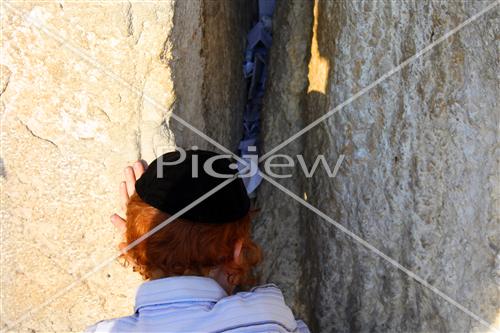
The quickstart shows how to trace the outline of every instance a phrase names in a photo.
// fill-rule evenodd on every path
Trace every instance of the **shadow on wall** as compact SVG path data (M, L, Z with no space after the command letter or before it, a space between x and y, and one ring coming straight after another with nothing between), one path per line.
M173 112L224 146L232 150L236 148L242 134L242 116L246 95L246 83L243 77L242 66L246 35L251 23L252 14L255 9L255 2L242 0L225 0L219 1L203 0L201 7L197 1L176 1L172 34L173 48L173 58L168 60L172 69L176 99ZM216 149L210 143L173 119L169 124L178 146L188 148L194 145L207 149Z
M312 34L308 67L308 83L305 101L305 111L303 115L305 125L310 124L318 117L328 112L330 107L328 92L330 85L330 79L333 75L335 69L334 62L330 59L331 55L335 54L336 42L341 30L337 20L333 20L333 25L325 24L329 20L328 16L332 15L331 9L325 10L323 0L314 0ZM312 332L321 332L325 328L320 324L318 306L321 306L318 300L325 297L328 290L318 275L318 269L327 265L332 265L332 262L321 262L321 253L329 248L321 242L317 244L318 230L307 222L326 223L317 218L314 213L303 207L300 214L302 220L300 226L306 244L304 254L300 259L303 270L301 278L304 287L298 298L306 305L301 308L306 310L304 315ZM314 152L328 153L328 146L332 134L325 130L323 125L320 125L304 135L304 153L306 162L315 159ZM301 187L306 196L314 192L312 188L311 179L301 179ZM315 135L313 139L309 134L315 131L324 131L323 135ZM337 1L334 6L340 7L341 3ZM328 161L336 158L327 155ZM338 8L335 13L341 13L342 9ZM327 229L335 227L327 225ZM339 216L332 216L337 220Z

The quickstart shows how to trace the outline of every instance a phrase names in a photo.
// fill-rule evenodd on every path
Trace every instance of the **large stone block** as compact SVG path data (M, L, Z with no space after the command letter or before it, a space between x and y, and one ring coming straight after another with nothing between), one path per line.
M1 204L2 224L2 326L17 319L27 310L44 304L43 310L21 321L15 331L78 331L98 320L130 314L139 277L113 262L93 274L85 274L114 254L118 238L108 220L117 207L116 189L124 166L140 157L148 161L176 144L186 148L193 145L215 149L187 123L234 151L241 134L241 116L246 97L241 68L245 38L256 3L245 1L171 1L156 2L49 3L26 2L2 3L2 45L0 95L2 118ZM280 179L280 183L478 315L493 322L498 314L499 243L497 130L498 7L467 26L278 152L304 156L309 167L319 154L324 154L332 168L341 154L346 156L335 179L320 171L307 179L297 165L292 178ZM274 39L263 115L263 152L271 149L488 5L481 1L455 2L319 1L278 1L273 27ZM255 224L255 235L265 252L265 259L258 271L261 282L273 282L282 287L290 306L309 324L313 332L374 332L483 331L482 325L419 284L265 181L258 193L257 206L262 210ZM59 299L50 299L79 278L84 280Z
M136 286L141 282L137 274L113 261L91 274L95 267L113 256L119 239L108 220L117 207L117 191L123 168L129 163L141 158L148 162L176 145L188 148L194 145L214 149L199 133L204 133L234 151L241 134L241 117L245 96L241 65L246 33L254 6L246 1L171 1L156 2L52 2L2 3L1 109L2 113L2 326L23 319L14 329L24 331L64 331L81 330L99 320L131 314ZM22 317L25 311L36 309L36 314ZM68 293L61 297L54 297L67 289Z
M498 162L496 147L498 140L498 50L495 37L498 33L498 8L494 8L408 65L280 151L291 155L304 151L309 167L319 154L325 154L332 168L342 153L346 157L335 179L319 171L310 180L296 169L294 178L279 181L293 192L421 277L485 320L494 322L500 307L498 267L499 263ZM278 7L277 23L293 19L296 24L291 27L276 25L269 89L265 109L265 127L282 130L265 133L265 144L268 150L366 87L390 70L487 6L488 2L418 2L324 1L318 0L314 9L304 8L296 13L295 7L308 6L306 2L287 3ZM263 236L265 248L274 252L263 268L263 276L274 278L289 288L287 296L315 332L387 332L484 331L485 327L371 252L324 220L275 188L264 185L260 194L268 218L258 230ZM308 60L300 50L309 46ZM303 30L313 29L312 40ZM303 82L307 70L309 82ZM315 23L309 24L313 12Z

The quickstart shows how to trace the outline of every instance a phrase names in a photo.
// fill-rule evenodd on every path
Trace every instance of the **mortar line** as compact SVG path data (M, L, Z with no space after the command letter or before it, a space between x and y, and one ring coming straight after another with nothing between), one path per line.
M302 129L261 156L257 161L261 162L274 153L309 131L310 130L348 105L349 105L370 91L395 73L397 73L414 61L427 53L463 28L476 20L499 4L500 0L496 0L489 5L454 28L430 44L429 45L384 74L379 78L349 98L309 124Z

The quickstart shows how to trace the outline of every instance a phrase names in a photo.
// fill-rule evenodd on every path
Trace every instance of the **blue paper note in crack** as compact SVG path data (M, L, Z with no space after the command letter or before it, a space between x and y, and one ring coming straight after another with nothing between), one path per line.
M256 149L260 132L260 114L262 107L262 99L264 95L265 85L268 73L267 63L268 55L272 42L272 17L275 6L275 0L259 0L259 19L254 25L247 35L247 45L245 51L243 65L243 74L245 79L247 79L247 103L244 110L243 117L243 136L238 148L240 154L248 164L246 165L238 161L239 171L245 173L242 178L250 197L255 197L254 192L261 182L262 178L258 171L258 150ZM245 172L244 170L247 165L251 166Z
M255 191L262 181L262 178L258 170L258 165L252 159L248 158L244 158L246 164L238 162L238 169L242 178L244 184L249 195Z
M255 48L258 44L259 42L263 44L265 48L269 48L271 46L272 42L272 38L270 33L266 28L266 27L263 22L259 21L252 29L248 34L247 38L248 44L248 45L251 49Z
M274 11L275 5L275 0L259 0L259 5L258 3L259 9L259 17L267 16L270 17L272 16Z

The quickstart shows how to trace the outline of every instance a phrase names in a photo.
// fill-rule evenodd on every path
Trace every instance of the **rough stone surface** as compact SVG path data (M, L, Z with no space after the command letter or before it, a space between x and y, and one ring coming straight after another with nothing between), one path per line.
M309 179L300 175L279 182L337 221L484 319L494 323L500 307L498 267L499 250L498 179L497 133L499 124L497 91L498 53L498 9L494 9L471 24L309 132L282 151L291 155L304 150L309 166L319 154L324 154L333 168L341 153L346 156L338 175L332 179L321 171ZM421 2L317 1L315 10L293 11L298 4L281 6L278 21L294 18L298 32L308 24L308 16L315 12L314 34L311 42L307 33L292 32L290 27L275 26L276 42L273 48L273 64L265 115L267 127L281 130L266 133L266 146L271 147L294 133L293 129L312 122L486 6L488 2ZM486 331L484 327L371 252L307 209L297 207L297 203L275 188L263 186L261 195L265 212L273 222L262 227L266 249L272 250L272 259L266 263L262 274L298 291L287 294L296 311L306 319L314 332L451 332ZM311 43L310 60L297 50ZM304 84L304 70L309 70L309 84Z
M108 220L117 207L117 186L124 165L141 157L148 161L173 146L214 148L182 123L183 119L233 151L241 135L241 113L245 100L241 68L245 37L255 5L248 1L174 1L104 3L52 2L2 3L0 106L2 114L0 171L2 190L1 277L2 327L42 303L113 255L118 238ZM292 176L277 181L486 320L499 324L500 248L498 152L498 7L474 22L282 150L293 157L301 153L310 167L318 154L324 154L332 168L341 154L346 155L338 175L331 180L321 169L311 178L306 178L296 165ZM301 1L278 1L267 93L263 113L263 148L266 152L486 6L490 2ZM313 332L450 332L485 331L478 323L360 245L269 183L263 182L256 204L262 210L255 224L255 233L266 254L258 273L261 281L280 284L296 315L305 319ZM100 319L131 314L135 289L141 279L114 261L20 324L13 332L79 331ZM7 6L12 6L51 30L43 32Z
M312 3L305 1L283 2L278 2L276 10L277 15L273 21L274 37L270 60L270 78L265 97L262 118L262 130L263 152L269 151L282 141L300 130L304 126L303 115L307 84L307 67L303 66L309 57L309 46L311 37L312 11ZM278 284L283 291L289 303L300 313L305 311L298 297L300 289L303 288L301 277L301 262L304 252L305 240L301 233L301 210L299 204L279 191L270 183L263 181L259 190L256 204L261 212L255 222L255 235L264 252L264 261L258 272L261 282L272 282ZM281 183L295 193L300 194L302 185L296 176L299 170L293 170L294 177L281 179ZM303 140L299 139L279 152L293 156L303 153ZM291 171L276 169L276 173L281 174L289 173ZM282 163L283 159L277 158L273 163Z
M245 92L241 66L246 33L255 4L240 1L191 1L72 3L18 3L2 5L2 78L0 86L2 113L2 301L2 327L15 321L28 310L39 305L113 255L118 239L108 218L116 210L117 188L125 165L139 158L149 161L176 145L186 148L193 146L215 149L192 129L205 133L231 150L235 149L241 134L241 111L245 102ZM131 314L135 290L140 281L137 275L112 262L73 289L15 327L14 331L79 331L98 320ZM32 22L43 25L48 31L41 31ZM191 128L182 125L183 120L195 127ZM23 20L22 13L29 19Z
M150 160L154 157L156 147L172 146L173 142L161 125L174 100L171 70L160 57L173 25L173 3L109 3L105 4L51 3L10 3L14 10L2 3L2 156L4 173L2 181L2 325L14 321L32 307L36 307L96 266L113 255L119 238L108 219L117 207L117 188L125 165L139 158ZM138 276L113 261L109 266L92 275L65 296L48 305L44 310L23 321L13 331L81 331L88 325L104 318L129 314L132 308L134 291L140 280ZM51 30L47 34L25 21L17 11L21 11ZM72 52L71 46L78 47L82 51ZM88 62L81 55L95 59ZM111 76L121 77L124 81L116 80ZM135 88L126 87L125 81Z
M238 0L234 1L224 0L222 1L177 1L176 6L172 41L175 46L172 55L174 61L170 63L174 76L174 84L177 98L173 110L182 120L171 119L170 124L178 146L189 148L194 145L206 149L215 149L214 145L182 123L183 120L195 127L212 139L234 152L241 137L242 110L245 104L245 82L243 78L242 65L246 34L250 26L250 19L253 8L250 1Z

